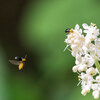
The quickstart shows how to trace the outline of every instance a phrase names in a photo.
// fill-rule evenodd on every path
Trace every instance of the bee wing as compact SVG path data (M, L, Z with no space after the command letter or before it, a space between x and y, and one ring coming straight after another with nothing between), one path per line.
M19 61L13 60L9 60L9 62L15 65L20 65L21 62Z

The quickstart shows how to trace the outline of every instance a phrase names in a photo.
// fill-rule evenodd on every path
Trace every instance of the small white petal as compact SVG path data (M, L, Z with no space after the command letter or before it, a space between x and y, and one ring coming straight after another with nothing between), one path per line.
M78 44L76 43L80 43L80 40L76 39L75 38L74 43Z
M96 99L100 98L99 97L99 94L95 94L94 97Z
M83 24L82 25L84 29L88 29L89 26L85 23Z
M85 90L82 90L81 94L85 96L87 93L88 92L84 89Z
M81 74L81 79L86 82L88 81L88 75L86 74Z
M76 23L75 30L78 30L79 29L79 25L77 24Z
M73 72L77 72L77 71L79 67L80 66L75 66L72 68Z
M84 66L81 66L81 71L86 71L87 70L87 66L86 65L82 65Z
M65 39L66 44L68 41L68 39Z
M94 90L92 94L96 100L97 99L99 98L99 91L96 90L95 92Z
M92 68L87 69L86 73L89 75L93 76L97 74L96 70L92 67Z
M80 72L82 71L80 66L78 69L79 73Z
M77 65L81 64L80 63L80 61L76 60L75 63Z
M81 30L80 28L79 33L82 33L82 29Z
M78 46L74 44L70 46L72 47L71 48L73 49L77 47Z
M98 84L92 84L91 88L94 90L97 90L98 88Z
M89 31L88 30L84 30L84 33L88 33Z
M99 72L97 68L95 69L98 74L99 74Z
M75 51L71 51L73 52L71 53L74 58L76 56L76 52Z
M90 92L90 88L88 87L87 87L83 89L81 93L83 93L81 94L85 96L88 92L89 93Z
M100 81L100 75L95 78L97 79L95 80Z

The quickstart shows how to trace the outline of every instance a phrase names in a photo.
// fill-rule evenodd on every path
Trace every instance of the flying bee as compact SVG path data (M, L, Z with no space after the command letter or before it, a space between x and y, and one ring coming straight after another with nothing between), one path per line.
M65 32L65 33L70 34L68 33L73 32L73 30L69 28L70 29L66 29Z
M26 61L26 59L27 55L24 56L26 57L17 57L16 55L15 60L9 60L9 62L15 65L18 65L19 70L21 70L23 67Z

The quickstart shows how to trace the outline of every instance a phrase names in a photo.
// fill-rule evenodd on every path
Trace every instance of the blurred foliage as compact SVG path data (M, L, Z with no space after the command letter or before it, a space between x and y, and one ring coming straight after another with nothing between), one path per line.
M0 90L0 100L75 100L94 100L90 92L85 98L81 94L81 88L79 85L77 88L77 74L76 74L72 72L72 68L74 65L74 59L71 55L71 54L67 49L65 52L63 51L66 46L64 42L66 35L64 32L66 28L74 28L75 24L77 24L81 25L82 23L86 23L90 24L91 22L96 23L98 27L100 26L99 19L99 15L100 17L99 11L100 7L99 0L62 0L64 1L56 0L43 0L31 1L32 0L28 1L24 7L20 17L19 20L17 31L19 34L15 35L9 34L10 37L11 35L12 40L7 43L7 47L12 49L6 49L2 54L2 51L0 51L1 56L0 57ZM27 62L25 65L24 69L20 71L18 71L17 67L12 67L15 66L8 63L7 64L7 68L3 67L4 65L5 67L5 58L3 58L5 51L7 52L11 52L10 58L16 56L16 54L22 54L23 56L23 52L25 52L29 54L27 58ZM18 38L19 44L21 46L15 45L15 43ZM6 94L8 95L8 99L6 99ZM15 40L12 38L16 38L14 37L18 36ZM6 73L6 76L2 75ZM9 47L8 43L11 45ZM20 47L24 48L26 49L20 49L22 48ZM14 54L15 51L15 56Z
M9 75L6 64L6 60L5 57L4 52L1 47L0 45L0 100L7 100L9 93L8 94L9 83L7 83L7 78L8 78L10 77L6 77Z

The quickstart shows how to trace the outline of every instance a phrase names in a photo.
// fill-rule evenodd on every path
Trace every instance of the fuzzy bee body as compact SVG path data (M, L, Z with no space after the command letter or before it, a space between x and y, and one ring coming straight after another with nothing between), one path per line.
M24 57L15 57L15 60L9 60L9 62L15 65L18 65L19 70L21 70L23 67L26 61L26 59L27 55Z
M73 32L73 30L69 28L65 30L65 33L70 34L68 33Z

